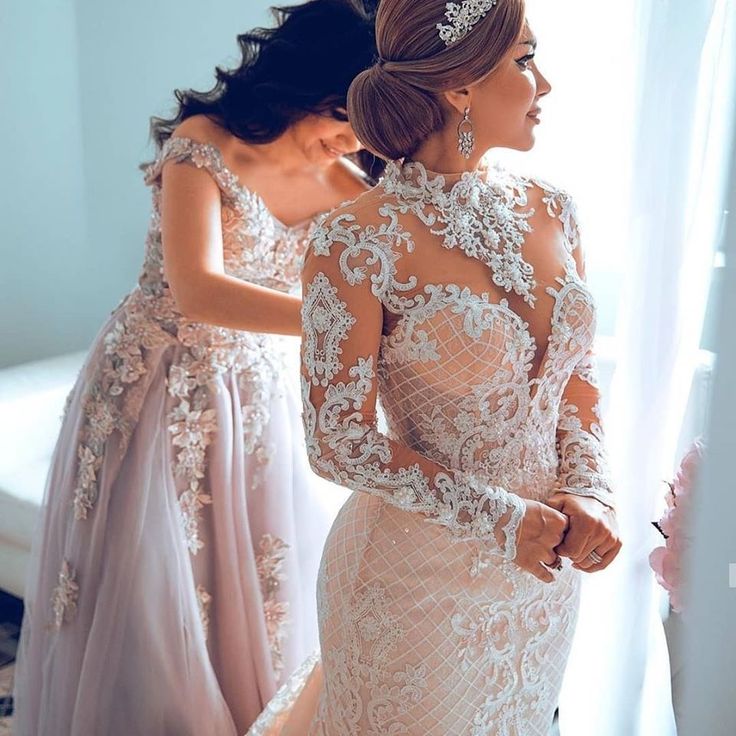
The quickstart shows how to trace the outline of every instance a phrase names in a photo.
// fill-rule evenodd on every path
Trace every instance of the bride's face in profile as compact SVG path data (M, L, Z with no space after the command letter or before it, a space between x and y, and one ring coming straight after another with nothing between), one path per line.
M537 40L527 23L518 43L508 54L493 73L480 82L467 88L470 94L471 117L479 149L487 150L496 146L526 151L534 147L536 126L540 123L540 100L552 90L550 84L540 71L535 60Z

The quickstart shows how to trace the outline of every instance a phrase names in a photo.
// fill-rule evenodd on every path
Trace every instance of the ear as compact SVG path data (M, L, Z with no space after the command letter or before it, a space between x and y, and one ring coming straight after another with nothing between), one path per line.
M447 91L443 93L446 101L453 108L461 115L463 115L466 108L471 107L471 91L467 88L460 88L462 89Z

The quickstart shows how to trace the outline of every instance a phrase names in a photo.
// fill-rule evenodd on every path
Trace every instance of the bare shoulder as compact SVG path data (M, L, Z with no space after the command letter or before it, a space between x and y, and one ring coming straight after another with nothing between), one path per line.
M186 138L199 143L214 145L219 148L225 147L231 135L226 131L213 120L205 115L195 115L186 119L178 125L172 134L172 137Z

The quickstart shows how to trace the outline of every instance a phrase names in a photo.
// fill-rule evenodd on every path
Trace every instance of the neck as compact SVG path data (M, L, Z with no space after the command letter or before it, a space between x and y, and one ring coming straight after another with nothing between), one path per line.
M477 149L472 152L469 159L464 158L457 149L457 135L455 131L450 129L446 129L439 133L432 136L420 146L411 158L420 163L430 171L440 174L459 174L477 169L483 156L487 152Z
M310 161L299 144L293 128L289 128L280 136L272 142L261 144L249 144L250 150L256 153L262 161L284 174L293 175L316 171L318 167Z

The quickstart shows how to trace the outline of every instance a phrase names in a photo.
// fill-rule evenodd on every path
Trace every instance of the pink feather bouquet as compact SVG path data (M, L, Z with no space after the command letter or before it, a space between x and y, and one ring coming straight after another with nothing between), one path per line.
M669 594L670 604L673 611L680 613L686 608L684 571L686 554L692 543L691 526L693 518L694 495L696 488L699 470L705 454L705 446L701 440L696 440L684 457L673 481L668 483L668 490L666 496L666 510L659 521L652 522L665 539L665 545L655 548L649 556L649 562L658 582Z

